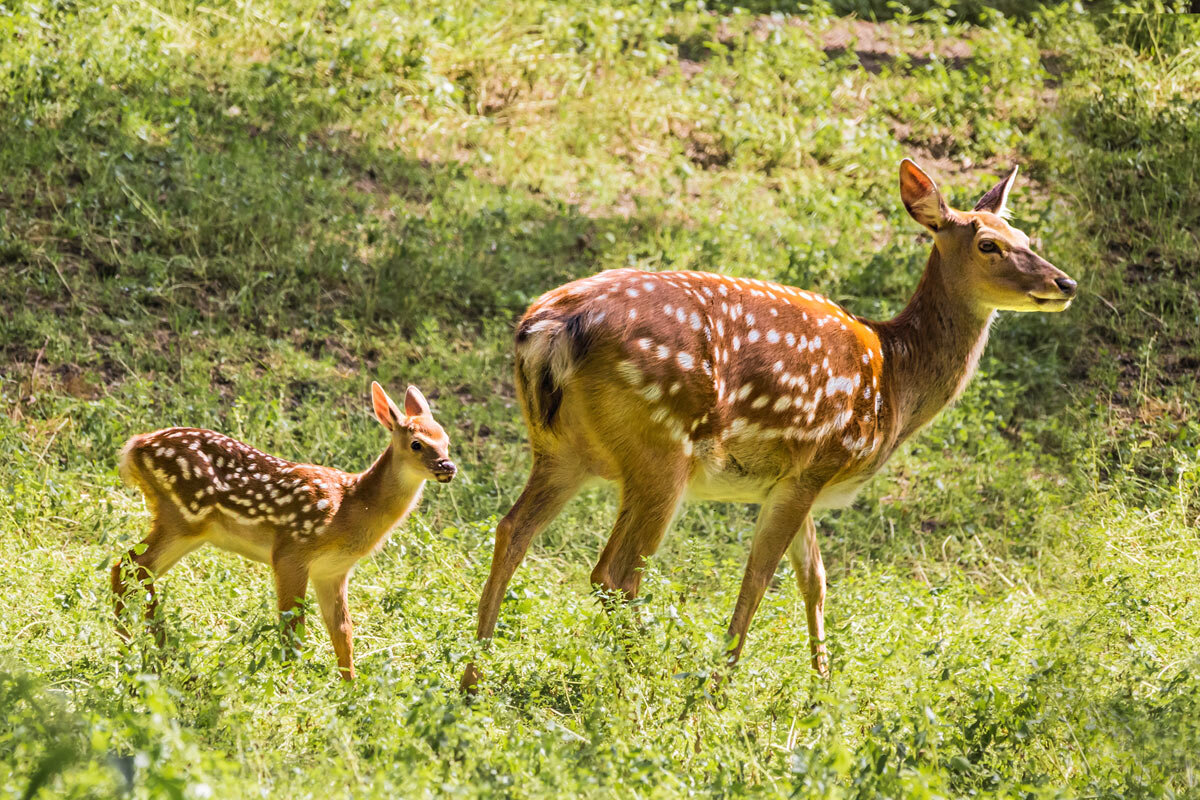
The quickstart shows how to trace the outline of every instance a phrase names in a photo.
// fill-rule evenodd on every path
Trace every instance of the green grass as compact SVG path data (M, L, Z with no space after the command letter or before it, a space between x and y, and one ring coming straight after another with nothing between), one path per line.
M1097 15L1020 3L1010 19L969 3L921 13L889 4L816 6L790 17L773 5L510 2L189 4L172 0L103 6L64 2L0 6L0 536L0 795L18 797L407 796L1188 797L1200 793L1200 536L1200 149L1200 26L1184 18ZM1082 288L1066 315L1003 315L967 395L901 453L851 507L817 521L830 579L827 615L834 672L828 683L810 674L802 603L786 564L756 618L742 663L718 690L713 683L751 532L753 508L714 504L689 506L649 568L640 601L609 616L591 597L586 579L615 514L611 491L589 490L539 539L508 592L495 642L482 652L472 640L474 606L489 565L494 526L521 488L529 459L510 381L512 322L534 296L568 279L615 266L710 269L812 286L869 317L895 314L915 286L928 245L897 199L896 164L905 155L921 162L959 205L968 205L1012 162L1023 167L1011 204L1018 222ZM350 584L361 679L342 686L325 632L311 628L299 662L281 656L269 571L227 553L198 551L162 580L165 648L144 636L122 649L113 631L105 568L147 527L141 498L117 479L115 453L129 434L172 424L210 426L286 457L362 469L386 441L369 414L369 380L421 386L450 433L461 477L427 492L420 509ZM457 678L478 657L489 679L475 704L458 696ZM878 24L833 17L835 9L891 16Z

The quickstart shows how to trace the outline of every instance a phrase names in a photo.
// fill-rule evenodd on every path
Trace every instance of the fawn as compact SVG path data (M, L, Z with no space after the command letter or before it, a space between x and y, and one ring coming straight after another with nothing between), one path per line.
M762 504L729 633L729 664L737 662L753 615L783 555L788 552L805 603L813 667L823 675L828 669L823 620L825 574L811 513L846 504L899 446L960 394L976 368L996 311L1061 311L1069 307L1077 286L1065 273L1031 251L1028 237L1005 222L1005 204L1015 178L1015 167L968 212L951 210L932 180L908 158L900 164L900 196L910 215L933 234L933 245L924 274L908 306L893 321L875 322L852 315L824 296L775 283L699 272L608 271L563 285L535 300L516 327L515 384L531 439L532 467L522 494L497 527L492 564L478 606L477 637L491 639L505 589L534 536L552 520L586 480L595 476L619 483L621 509L591 577L592 584L630 599L638 593L644 559L655 552L684 497ZM461 684L470 691L480 676L470 663Z
M293 612L290 622L295 630L310 577L314 583L322 616L332 640L342 678L353 679L352 625L347 604L348 577L357 561L381 549L390 531L416 506L427 479L448 483L457 472L448 455L449 440L418 388L408 386L403 414L378 383L371 384L374 416L391 434L390 444L365 473L353 474L327 467L294 463L264 453L220 433L194 428L171 428L132 437L120 452L120 474L127 484L141 489L152 517L149 536L127 556L136 566L136 579L149 595L147 618L153 618L156 600L152 581L192 550L207 543L273 566L279 612ZM122 622L126 591L121 562L112 567L111 580L121 636L129 638Z

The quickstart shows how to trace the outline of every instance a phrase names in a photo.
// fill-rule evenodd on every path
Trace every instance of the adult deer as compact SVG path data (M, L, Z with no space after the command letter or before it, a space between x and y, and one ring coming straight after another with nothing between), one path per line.
M748 562L729 628L731 664L739 656L753 615L784 552L789 553L805 603L813 666L823 674L829 669L823 627L825 575L811 514L816 509L845 505L899 446L959 395L974 372L996 310L1063 311L1075 296L1076 282L1030 249L1028 236L1005 223L1005 204L1016 174L1015 167L968 212L951 210L931 179L907 158L900 165L900 195L909 214L933 234L933 247L923 276L908 306L893 320L879 323L853 316L823 296L775 283L696 272L610 271L564 285L533 302L516 332L516 386L531 438L533 464L524 492L497 528L491 570L478 605L477 637L491 638L504 591L534 536L554 518L587 478L597 476L620 484L620 514L591 576L592 584L630 599L637 594L643 560L655 552L683 497L762 504ZM469 690L480 675L472 663L462 678Z
M355 676L347 594L350 572L358 561L382 548L390 531L416 506L427 478L448 483L457 470L448 456L448 439L418 388L408 386L403 414L378 383L371 384L375 417L392 434L390 444L365 473L353 474L322 466L294 463L264 453L220 433L194 428L171 428L131 437L120 454L120 474L126 483L141 489L152 516L149 536L127 554L135 566L136 579L149 596L147 619L152 618L157 607L152 578L163 574L182 557L206 542L268 564L273 568L279 612L293 612L290 622L294 630L302 621L296 607L303 600L310 579L314 582L322 617L332 639L342 677L348 680ZM123 562L113 566L111 576L120 633L129 638L122 621L126 595Z

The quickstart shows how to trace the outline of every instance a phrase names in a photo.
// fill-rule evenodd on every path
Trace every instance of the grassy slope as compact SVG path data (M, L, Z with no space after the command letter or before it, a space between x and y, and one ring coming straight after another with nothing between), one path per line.
M0 17L0 398L0 584L11 610L0 619L0 793L105 797L125 785L139 795L300 796L323 793L674 796L683 792L871 796L1163 795L1195 792L1198 503L1197 180L1197 30L1179 22L1093 21L1056 12L1022 28L999 18L967 28L939 16L870 26L815 14L799 18L586 4L344 4L275 1L262 5L20 6ZM585 578L613 515L612 496L598 489L577 500L539 542L512 584L495 645L482 657L493 682L471 707L453 689L472 645L472 610L490 558L491 527L519 489L527 462L509 381L509 322L533 296L563 280L611 266L715 269L815 286L864 315L894 314L915 284L928 245L897 203L894 165L906 154L926 164L958 203L969 204L1010 161L1024 166L1015 215L1085 290L1067 315L1003 317L973 387L848 508L819 520L831 585L828 612L836 674L822 684L808 670L801 604L787 566L758 614L744 663L715 699L706 695L739 577L753 510L720 504L689 507L651 568L643 602L610 620L589 597ZM141 501L117 481L113 454L129 433L171 423L212 426L291 458L364 466L384 440L366 414L369 378L422 385L450 430L465 473L450 487L435 487L391 546L356 572L352 594L363 678L350 688L333 683L329 642L315 630L298 666L276 653L269 575L229 554L198 552L163 581L168 646L154 665L148 640L122 652L111 631L103 566L145 527Z

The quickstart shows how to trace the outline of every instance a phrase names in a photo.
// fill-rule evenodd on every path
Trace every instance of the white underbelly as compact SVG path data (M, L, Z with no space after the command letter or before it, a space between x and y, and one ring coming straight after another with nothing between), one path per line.
M848 506L852 503L856 495L869 479L870 475L854 477L836 484L829 485L823 488L814 501L812 508L814 510L841 508Z
M222 519L209 527L206 538L209 543L219 548L230 551L251 559L265 563L271 563L271 557L274 546L274 534L268 527L253 524L249 525L238 522L227 515L221 514Z
M774 481L754 475L742 474L732 470L709 469L702 465L695 470L688 485L685 498L689 500L731 502L758 504L764 501Z

